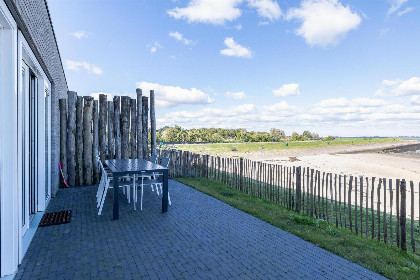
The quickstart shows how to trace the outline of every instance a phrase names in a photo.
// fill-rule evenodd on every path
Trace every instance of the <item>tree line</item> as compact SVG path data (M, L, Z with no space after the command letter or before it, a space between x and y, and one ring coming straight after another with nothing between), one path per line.
M293 132L291 136L287 136L283 130L271 127L270 132L262 132L248 131L242 128L238 129L209 128L189 129L182 128L179 126L175 125L174 127L166 126L156 131L156 138L158 142L210 142L214 143L231 142L278 142L286 140L298 141L315 140L321 140L321 139L317 133L306 130L301 134ZM322 140L333 140L332 136Z

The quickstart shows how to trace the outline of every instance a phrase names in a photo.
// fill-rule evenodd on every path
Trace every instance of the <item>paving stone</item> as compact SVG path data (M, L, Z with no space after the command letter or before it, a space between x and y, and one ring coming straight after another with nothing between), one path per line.
M120 220L112 222L112 191L107 196L101 217L97 215L96 200L96 187L80 187L60 190L48 207L47 212L61 211L69 209L73 210L71 223L38 229L21 265L14 279L222 279L385 279L379 275L234 208L220 201L170 179L170 191L172 203L167 213L161 213L161 199L147 186L144 191L143 211L134 211L123 195L120 195Z

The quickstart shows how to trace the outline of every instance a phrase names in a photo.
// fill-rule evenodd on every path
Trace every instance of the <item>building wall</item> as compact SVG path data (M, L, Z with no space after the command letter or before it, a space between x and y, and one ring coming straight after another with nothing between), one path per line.
M54 197L59 185L59 172L58 168L60 144L59 131L60 126L59 117L59 111L58 100L61 98L67 98L68 87L58 47L56 41L53 28L51 24L46 0L13 0L17 10L26 26L27 29L51 77L51 136L51 191Z

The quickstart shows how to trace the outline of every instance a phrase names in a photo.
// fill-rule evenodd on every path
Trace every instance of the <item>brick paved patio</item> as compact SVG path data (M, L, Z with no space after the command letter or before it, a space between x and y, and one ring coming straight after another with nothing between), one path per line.
M131 205L121 196L120 211L120 220L112 221L111 192L107 198L102 216L98 216L95 204L96 187L84 187L60 190L56 198L51 201L48 212L73 209L72 220L70 224L39 228L20 267L15 279L303 279L381 279L382 277L360 266L350 262L284 231L270 225L213 198L175 181L170 181L170 192L173 204L165 214L161 214L161 199L147 187L145 193L143 211L133 211Z

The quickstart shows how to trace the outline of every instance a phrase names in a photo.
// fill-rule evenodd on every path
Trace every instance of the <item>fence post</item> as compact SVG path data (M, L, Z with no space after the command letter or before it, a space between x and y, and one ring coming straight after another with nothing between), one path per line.
M93 97L87 96L89 97L84 97L83 123L83 140L84 154L83 152L84 160L84 183L88 185L92 185L92 103Z
M415 252L415 247L414 230L414 182L412 181L410 181L411 200L411 239L412 251Z
M73 91L68 91L68 108L67 131L67 158L68 166L67 164L68 176L68 183L71 187L75 185L76 177L75 168L76 160L75 156L76 156L75 144L76 122L76 103L77 93Z
M240 187L239 185L241 192L243 189L243 159L241 156L240 161Z
M67 128L67 112L66 99L62 98L64 99L59 99L60 121L60 162L62 167L63 175L66 181L67 181L67 153L66 148Z
M296 171L296 197L297 195L296 202L296 211L299 212L301 211L301 167L299 166Z
M403 251L407 251L406 236L406 181L403 179L401 182L400 190L401 194L401 198L400 215L401 240L401 248Z

